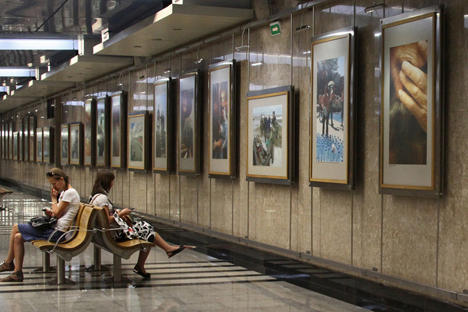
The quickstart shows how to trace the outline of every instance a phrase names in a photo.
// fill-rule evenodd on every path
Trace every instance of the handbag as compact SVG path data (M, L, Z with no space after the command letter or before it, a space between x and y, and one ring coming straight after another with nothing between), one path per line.
M42 216L38 217L32 217L28 223L37 230L42 232L50 228L52 228L52 225L56 223L58 219L51 217L46 216Z

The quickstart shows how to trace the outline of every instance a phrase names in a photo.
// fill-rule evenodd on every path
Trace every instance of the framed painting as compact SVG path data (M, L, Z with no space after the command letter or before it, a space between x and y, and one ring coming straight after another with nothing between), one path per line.
M326 187L347 190L354 189L355 155L355 94L354 89L355 65L355 28L348 28L317 36L312 38L311 52L312 72L311 82L312 86L310 117L310 129L309 176L310 186L319 187Z
M111 114L110 126L111 130L110 135L110 157L111 167L116 168L126 168L126 149L127 145L126 138L124 134L128 132L126 128L127 124L126 120L127 114L127 93L123 91L114 93L111 97Z
M29 133L29 137L28 135L29 141L29 159L27 159L31 162L35 162L36 160L36 116L32 115L28 116L29 124L28 129Z
M5 159L6 142L5 129L5 123L2 119L1 133L1 137L2 141L1 140L2 154L2 159Z
M41 128L37 128L36 131L36 162L43 162L43 129Z
M149 166L149 159L150 161L149 152L149 144L148 117L148 112L138 112L132 114L128 116L127 139L128 160L127 161L129 169L136 170L146 170Z
M3 147L3 149L4 159L9 159L9 144L8 131L9 127L8 122L4 122L3 127L4 149Z
M179 122L178 132L179 136L178 153L178 173L182 175L195 175L200 173L200 130L201 113L200 110L201 101L200 82L200 75L198 70L185 73L179 78L179 112L178 116Z
M96 161L94 165L101 167L108 166L109 150L109 115L108 110L109 104L109 96L98 97L96 103L96 116L95 120L96 128L95 154Z
M257 91L252 91L247 93L247 149L247 181L288 185L292 183L294 178L294 160L295 155L294 150L295 143L294 126L294 90L293 86L285 86L275 88Z
M154 90L153 124L153 170L156 172L172 172L174 163L173 150L174 147L173 142L174 135L173 126L173 97L172 86L173 82L170 78L156 81L153 86Z
M381 64L381 105L380 170L380 183L379 192L384 194L431 197L440 197L443 187L443 168L442 164L443 146L443 130L442 63L442 50L441 19L443 15L439 6L394 16L381 20L382 43Z
M19 121L18 138L18 161L22 161L24 160L23 148L23 120L21 120Z
M89 98L85 100L84 109L84 148L83 146L84 152L84 166L94 166L95 162L95 155L94 150L95 152L96 132L96 115L95 98Z
M229 177L234 178L236 175L236 128L236 87L235 60L227 62L223 62L211 65L208 72L209 88L209 140L210 144L209 157L209 167L208 171L209 177Z
M9 128L8 132L9 138L9 159L12 160L14 159L14 140L13 133L14 125L14 121L10 121L9 124Z
M70 123L69 128L70 134L69 138L70 142L69 144L70 148L70 164L75 165L82 165L83 161L83 134L82 136L83 130L83 126L81 122Z
M43 162L46 163L52 163L54 159L53 146L54 141L53 138L54 136L53 127L44 127L43 130Z
M60 155L61 153L61 164L64 165L68 165L70 162L70 139L69 141L70 135L70 129L69 124L62 124L61 129L61 137L60 142L61 150Z
M28 117L25 117L23 120L23 129L22 133L23 149L23 161L28 161L29 159L29 140L28 121Z
M19 132L15 131L14 133L13 131L13 160L18 160L19 158L18 151L19 153Z

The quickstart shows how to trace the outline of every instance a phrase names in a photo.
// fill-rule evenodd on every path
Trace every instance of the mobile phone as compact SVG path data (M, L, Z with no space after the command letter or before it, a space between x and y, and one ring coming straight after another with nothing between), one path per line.
M135 208L131 207L127 208L133 211Z
M43 208L42 211L45 212L49 209L46 208Z

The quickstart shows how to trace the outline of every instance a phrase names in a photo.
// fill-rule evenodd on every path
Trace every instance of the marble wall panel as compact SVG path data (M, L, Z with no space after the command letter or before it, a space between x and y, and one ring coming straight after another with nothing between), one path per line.
M440 232L439 243L437 285L442 288L460 292L468 288L468 283L463 276L468 270L468 266L466 260L468 236L466 232L466 202L468 198L468 193L464 186L468 181L468 169L466 165L466 157L464 153L466 149L466 144L459 144L465 141L467 128L461 120L467 117L467 110L463 103L468 90L467 86L462 81L468 77L468 71L466 66L460 66L460 61L466 53L468 40L465 16L468 12L466 2L458 0L448 2L445 7L446 33L445 41L446 47L445 52L446 80L445 86L446 96L446 139L447 143L445 152L446 162L445 170L446 182L444 196L440 203L440 211L439 228Z
M128 207L133 207L138 211L145 212L147 203L147 184L146 173L137 171L131 171L128 173L129 177L129 183L130 183L128 187L129 197Z
M337 1L327 1L321 4L317 5L314 9L315 13L314 24L314 35L317 35L349 27L354 25L354 0L341 0Z
M210 192L211 198L211 207L210 211L211 217L211 229L218 231L223 233L232 234L233 223L233 198L232 194L233 182L229 179L211 179L211 188Z
M135 112L146 111L147 109L147 93L148 89L147 76L147 68L142 68L144 69L137 70L130 75L131 79L130 78L131 83L129 91L128 112L130 114Z
M170 203L171 196L170 195L171 190L170 185L171 180L169 175L157 174L155 176L155 214L160 217L169 219Z
M286 186L269 184L255 183L255 211L253 211L253 217L256 223L251 225L249 232L255 232L255 240L263 243L272 245L287 249L290 249L290 235L291 209L290 205L291 199L291 186Z
M148 214L155 214L155 184L154 175L150 172L146 174L146 180L147 184L146 189L146 203L145 212Z
M298 104L296 108L296 124L295 129L298 129L295 146L297 150L297 173L293 199L297 197L297 203L292 205L291 244L291 249L293 250L312 253L312 212L311 208L312 190L308 185L309 179L309 129L311 85L311 78L310 49L310 39L312 30L308 29L293 33L293 70L292 83L295 87ZM303 25L312 25L313 16L312 11L307 11L293 15L293 30Z
M199 179L193 176L181 176L180 179L180 221L188 224L197 225L198 223L198 205L200 204L198 198L199 187L198 183Z
M382 245L382 273L405 278L429 285L435 285L437 253L437 240L438 200L391 196L385 195L383 198L383 211L382 224L383 228Z
M246 182L246 173L247 133L246 127L247 119L247 104L246 95L248 88L249 65L248 61L244 60L239 62L239 93L238 92L239 97L238 101L239 105L238 118L239 121L237 145L238 153L237 169L238 177L235 181L233 200L233 235L240 237L244 237L248 236L249 225L249 183Z
M170 192L169 201L170 206L169 213L169 218L172 220L180 221L180 194L181 190L179 186L180 186L180 183L181 177L176 175L170 175L169 178L170 181L169 186L169 194Z
M322 257L349 264L351 263L352 241L352 192L348 192L332 190L322 189L320 199L320 228L321 232L320 247Z
M211 51L210 52L210 59L206 61L210 64L215 64L220 62L234 59L234 50L235 52L234 43L234 34L233 36L214 42L210 44Z
M197 216L194 221L197 225L210 228L211 224L211 201L212 197L211 188L211 180L208 176L208 166L211 149L211 144L209 136L210 127L209 118L209 102L208 79L207 73L211 51L211 46L205 46L200 47L200 48L195 55L195 61L200 58L204 59L199 65L194 65L204 72L201 78L201 114L198 116L203 119L200 124L201 128L199 129L200 143L201 173L197 180L198 191Z

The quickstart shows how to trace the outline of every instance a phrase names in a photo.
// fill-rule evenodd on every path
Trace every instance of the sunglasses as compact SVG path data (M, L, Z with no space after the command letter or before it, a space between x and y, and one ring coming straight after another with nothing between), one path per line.
M56 177L61 177L63 176L57 173L51 172L47 172L46 175L47 177L51 177L58 176Z

